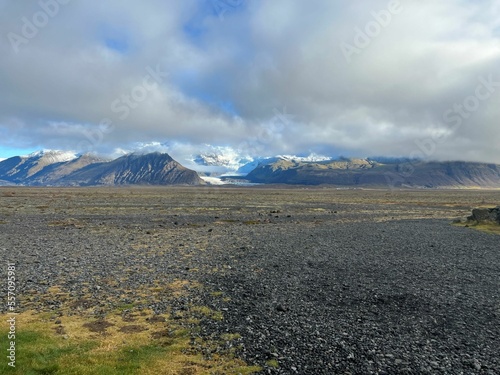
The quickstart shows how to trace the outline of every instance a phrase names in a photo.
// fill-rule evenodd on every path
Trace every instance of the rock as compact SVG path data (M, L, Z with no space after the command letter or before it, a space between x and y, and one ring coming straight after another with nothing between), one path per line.
M277 311L282 312L286 312L287 310L288 309L284 306L280 304L276 307L276 309Z
M500 206L493 208L477 208L472 210L472 215L467 218L468 221L473 221L481 223L482 222L495 222L500 224Z
M473 366L476 370L480 371L478 370L481 370L482 367L478 360L474 360L473 362Z

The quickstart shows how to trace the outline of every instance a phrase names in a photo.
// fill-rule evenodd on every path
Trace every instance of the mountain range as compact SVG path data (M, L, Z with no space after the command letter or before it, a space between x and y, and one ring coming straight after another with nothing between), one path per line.
M500 188L500 165L492 164L454 161L446 162L431 162L413 159L375 158L360 159L352 158L330 158L318 155L300 156L284 155L266 158L255 158L241 157L232 151L229 156L217 153L195 155L190 161L195 161L195 168L191 169L185 167L165 152L131 153L115 159L106 158L91 154L78 155L71 152L47 150L38 152L25 156L17 156L0 161L0 185L51 186L174 185L199 185L229 183L284 184L297 185L332 185L341 187L420 188ZM202 169L207 166L223 169L227 174L218 177L208 176ZM196 165L200 165L200 170L195 171Z
M278 158L267 163L262 163L245 177L248 180L255 183L275 183L309 185L319 185L324 184L342 186L366 187L449 188L500 188L500 165L492 164L454 161L448 162L428 162L419 160L401 159L345 159L311 162Z
M55 186L143 185L201 185L206 184L195 171L185 168L167 154L157 152L146 154L129 154L113 160L106 159L92 154L77 155L60 151L42 151L25 156L16 156L0 162L0 180L2 185Z

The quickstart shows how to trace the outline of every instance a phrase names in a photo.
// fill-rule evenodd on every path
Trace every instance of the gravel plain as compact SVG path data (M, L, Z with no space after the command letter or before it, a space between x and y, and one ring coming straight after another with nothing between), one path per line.
M236 343L217 340L225 333L238 333L238 355L248 363L262 366L264 374L500 374L500 237L450 223L453 218L467 216L473 207L499 205L500 191L386 191L318 189L218 188L29 189L2 188L0 192L0 254L3 259L17 263L21 309L37 311L59 311L67 301L46 297L50 287L57 286L70 294L73 312L90 311L98 317L123 304L178 316L187 315L192 305L203 305L222 314L222 320L205 317L193 334L218 343L214 346L199 345L193 338L193 351L203 352L207 357L223 352ZM154 286L168 285L180 280L185 281L185 292L176 296L146 292Z

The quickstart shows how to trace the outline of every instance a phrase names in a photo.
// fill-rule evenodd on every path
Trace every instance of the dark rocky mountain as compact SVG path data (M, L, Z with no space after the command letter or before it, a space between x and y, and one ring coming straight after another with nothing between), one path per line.
M157 152L143 155L139 154L132 154L126 155L110 162L92 164L68 175L59 180L59 184L74 186L115 185L197 185L205 184L195 171L186 168L171 158L168 154Z
M371 159L345 159L317 162L306 162L291 160L280 159L261 164L246 176L249 181L257 183L272 183L312 185L329 184L343 186L436 188L461 188L468 187L491 188L500 188L500 165L468 162L428 162L413 160L401 162L382 163Z
M0 185L10 185L14 184L32 186L83 186L106 185L129 185L133 184L150 185L169 185L174 184L197 185L205 184L195 172L184 167L174 160L167 154L158 153L144 154L132 154L110 161L91 154L86 154L79 157L71 153L56 151L46 151L32 154L25 157L13 157L0 162Z

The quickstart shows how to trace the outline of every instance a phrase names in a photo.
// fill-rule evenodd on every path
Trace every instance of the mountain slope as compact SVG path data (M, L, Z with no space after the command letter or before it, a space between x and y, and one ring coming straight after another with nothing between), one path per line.
M204 183L196 172L184 167L174 160L168 154L156 152L144 155L134 154L126 155L110 162L93 164L76 171L65 177L60 180L58 184L77 186L108 185L130 185L134 184L143 185L170 185L174 184L193 185L202 185Z
M69 175L88 166L108 161L110 161L96 155L90 154L84 154L76 159L65 162L52 164L44 168L26 180L25 183L35 186L53 185L58 184L60 180Z
M71 152L61 151L40 151L26 156L20 156L12 157L1 162L0 163L0 179L14 183L26 183L29 178L51 165L68 162L77 158L75 154Z
M252 182L261 183L276 183L314 185L327 184L346 186L410 187L443 188L478 187L487 188L500 188L500 165L462 162L427 162L417 161L402 163L383 164L369 159L343 159L334 161L314 162L304 162L281 159L261 164L245 177Z

